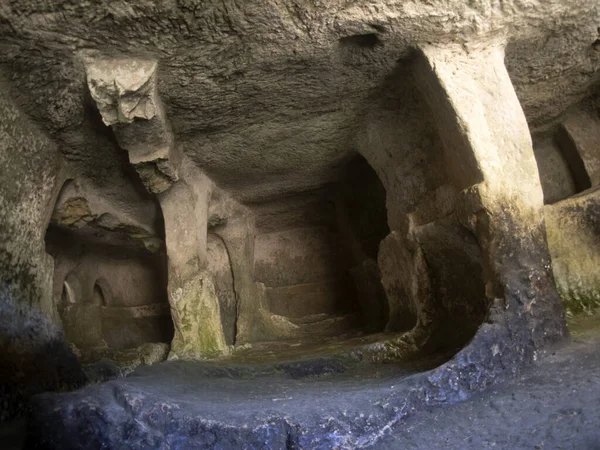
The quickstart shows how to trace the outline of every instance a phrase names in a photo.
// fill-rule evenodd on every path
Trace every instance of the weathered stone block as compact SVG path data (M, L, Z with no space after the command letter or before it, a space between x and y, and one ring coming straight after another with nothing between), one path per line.
M169 286L169 292L171 311L175 329L175 334L171 346L170 359L203 359L217 357L227 353L228 349L226 344L221 321L219 301L216 295L212 276L207 272L202 271L179 286Z
M136 119L142 119L149 120L156 116L159 108L155 94L155 78L157 62L150 60L124 59L95 59L88 62L86 66L88 85L91 94L96 103L104 123L109 126L121 123L131 123Z
M158 95L156 81L157 62L152 60L126 59L91 59L86 61L86 68L88 87L105 124L112 127L120 146L128 151L130 161L138 172L142 181L149 191L155 193L163 192L178 179L177 169L179 162L173 142L173 138L168 121Z
M552 262L552 267L557 287L568 313L575 313L600 307L600 187L545 207L546 231Z

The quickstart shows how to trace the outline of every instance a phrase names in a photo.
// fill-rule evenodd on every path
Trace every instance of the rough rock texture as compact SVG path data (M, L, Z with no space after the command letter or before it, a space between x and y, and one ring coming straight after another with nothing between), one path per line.
M533 140L533 146L540 174L540 178L544 194L544 204L551 204L577 193L577 186L564 153L557 141L556 136L552 135L543 134L540 136L532 136Z
M139 370L127 378L89 387L85 390L62 397L46 395L36 398L35 411L45 411L31 416L30 444L34 448L77 448L83 444L91 448L161 447L202 448L352 448L377 441L382 425L393 423L415 405L411 396L419 398L423 394L411 391L417 384L402 385L411 374L440 362L433 360L427 362L394 366L379 365L375 370L363 364L327 357L262 365L233 364L226 366L194 362L170 362ZM411 404L407 409L397 410L396 402L408 394ZM68 417L84 419L86 432L75 431L78 419L65 421L65 412ZM47 433L47 429L54 426L57 432Z
M11 419L22 412L23 402L32 394L39 391L79 386L86 380L75 357L65 345L52 298L52 259L45 253L43 234L50 218L53 201L58 193L61 181L60 159L56 146L29 122L6 95L0 92L0 177L3 181L0 187L0 290L0 351L2 355L0 366L0 421Z
M599 380L600 356L597 351L598 342L597 319L591 318L591 330L579 330L577 325L574 334L574 342L537 362L528 370L506 384L475 396L465 402L440 408L428 408L402 421L390 430L389 435L371 447L378 450L410 449L414 450L438 448L469 450L494 449L510 450L519 449L572 449L585 450L597 448L600 443L600 433L597 426L600 419L597 407Z
M430 449L434 448L463 449L501 448L506 450L536 448L571 448L585 450L596 447L600 437L597 429L600 355L596 352L600 337L597 316L581 320L574 328L575 341L538 357L532 366L507 383L460 403L461 397L446 396L430 387L438 381L439 370L414 374L440 362L434 359L420 364L371 365L369 371L359 364L329 357L280 363L276 366L212 365L197 363L169 363L138 370L130 377L68 395L42 395L35 399L36 408L30 417L27 442L34 448L76 448L83 444L86 448L175 447L186 449L233 448L263 449L316 448ZM86 432L82 433L78 417L86 417ZM266 377L277 382L264 382ZM233 412L229 404L237 405Z
M314 334L326 328L360 330L358 325L332 313L355 311L369 330L408 331L375 344L384 360L465 346L452 360L435 370L404 404L399 396L373 413L389 420L413 403L458 400L499 380L532 360L539 349L565 336L564 314L554 286L544 226L543 204L589 188L596 178L594 117L600 59L597 42L600 7L595 0L428 1L223 1L39 2L28 0L0 5L0 70L10 80L3 88L58 146L66 161L64 173L75 184L65 186L54 214L56 225L115 243L146 244L147 249L160 252L164 236L168 274L167 293L175 329L172 356L201 358L227 355L227 341L235 345ZM62 180L55 179L56 161L40 158L50 141L34 157L9 164L26 169L27 190L8 203L10 235L23 222L28 233L12 241L25 262L12 260L6 274L35 272L35 285L49 284L51 275L43 249L43 235ZM333 282L326 291L313 284L303 292L295 285L343 279L348 276L356 302ZM307 244L300 230L315 230L341 258ZM54 318L57 300L40 288L43 295L27 291ZM221 239L220 265L209 264L209 233ZM266 236L289 236L291 255L276 251ZM341 444L364 423L359 421L330 438L325 445ZM92 316L104 296L101 286L80 317ZM10 172L2 176L2 189L14 190ZM317 310L297 310L304 299ZM9 143L25 133L9 130ZM362 157L374 171L360 170ZM342 429L353 418L339 418ZM230 268L231 282L223 275Z
M45 123L56 138L67 143L64 151L69 154L79 151L74 144L84 130L79 127L87 89L84 62L90 58L121 57L158 62L158 89L178 145L219 183L248 199L313 188L336 174L338 167L352 151L352 135L380 87L402 57L418 42L476 41L482 36L510 31L507 63L531 124L535 126L551 122L568 107L586 96L600 57L591 48L597 37L597 2L590 0L573 3L556 0L543 2L513 1L501 5L490 2L423 2L309 3L254 1L233 5L218 1L208 5L194 1L149 3L141 0L126 3L84 5L74 1L64 8L49 2L44 8L32 1L7 4L2 8L3 40L2 62L11 66L13 87L26 111ZM300 160L306 163L298 170Z
M213 186L211 181L203 174L196 169L188 165L183 168L182 179L160 196L161 206L165 220L166 243L168 260L168 293L175 333L171 347L170 358L193 358L214 357L228 353L221 320L220 307L211 274L202 270L206 267L207 243L208 209Z
M159 193L169 188L178 179L177 168L180 159L175 153L172 134L162 106L158 97L156 75L157 61L121 59L100 59L90 58L85 61L88 87L105 124L114 127L115 134L121 147L128 151L130 161L136 169L143 183L150 192Z
M552 265L557 287L568 313L588 312L600 306L600 274L598 270L600 263L600 188L593 189L545 207L546 225L546 230L550 252L552 257Z
M89 180L78 178L66 182L62 187L53 212L51 220L52 225L64 231L69 231L78 236L99 242L112 244L121 247L141 247L153 252L159 251L163 245L163 235L161 219L156 209L137 202L129 202L117 201L91 185Z
M562 128L562 140L567 148L565 149L566 155L570 157L569 161L573 175L578 177L577 181L579 182L581 188L600 185L600 110L599 105L584 105L588 108L573 111L567 115L561 124Z
M485 292L488 303L509 305L515 301L520 305L505 314L528 322L533 348L563 337L566 332L561 305L555 291L543 225L543 195L526 120L503 62L504 57L501 43L492 41L468 52L455 46L444 47L428 46L423 49L423 62L419 67L423 76L419 82L436 118L444 144L444 156L448 165L448 177L457 189L469 187L469 183L477 183L462 192L457 204L459 219L473 231L482 249Z
M47 250L54 259L53 297L68 341L79 348L106 347L117 349L137 347L147 342L171 342L173 331L166 290L167 280L165 255L161 253L149 253L142 247L116 246L113 238L110 245L92 240L85 235L62 229L52 229L46 234Z
M227 249L221 238L213 233L209 233L207 240L207 270L213 277L216 295L218 299L222 325L226 343L230 345L234 344L236 336L237 304L232 270Z
M171 310L175 327L175 334L171 347L171 358L178 359L199 359L219 356L227 352L227 348L220 318L220 309L211 275L205 272L201 272L170 291Z
M116 378L124 377L130 374L138 367L144 365L150 365L165 361L168 356L170 348L168 344L162 343L146 343L138 347L124 350L94 349L82 352L79 357L82 362L86 374L91 382L101 382Z

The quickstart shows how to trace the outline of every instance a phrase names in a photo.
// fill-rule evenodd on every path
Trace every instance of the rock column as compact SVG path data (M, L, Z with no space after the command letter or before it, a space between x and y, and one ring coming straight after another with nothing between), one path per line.
M227 347L221 321L220 308L213 281L212 275L206 271L207 217L213 182L194 167L187 165L181 169L181 179L159 196L165 222L165 232L168 261L168 294L175 331L171 347L170 359L197 359L217 357L227 353Z
M566 335L563 311L553 281L544 229L543 196L527 122L504 64L503 42L494 42L467 50L462 46L425 46L415 68L415 78L431 109L444 144L444 156L449 179L459 193L454 216L475 234L482 250L485 294L492 308L491 321L520 322L519 326L509 327L527 335L515 337L506 344L523 353L544 343Z
M120 145L128 152L130 160L148 191L158 194L165 222L166 243L168 259L168 294L175 331L170 358L196 359L218 357L228 352L221 323L219 304L212 277L206 270L207 221L208 207L213 186L212 181L182 156L174 143L174 138L157 90L157 62L152 60L132 59L90 59L85 62L88 87L105 124L111 126Z

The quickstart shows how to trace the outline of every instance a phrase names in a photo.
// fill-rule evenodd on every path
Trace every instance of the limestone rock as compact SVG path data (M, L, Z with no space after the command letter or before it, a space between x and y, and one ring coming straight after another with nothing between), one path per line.
M590 311L600 306L600 273L598 269L600 265L600 188L595 188L586 192L545 207L546 231L552 262L552 268L557 287L565 306L570 314L578 313L584 311Z
M55 390L81 386L86 380L77 360L66 344L60 327L52 293L53 259L45 252L44 230L52 213L52 208L62 180L61 163L57 147L16 105L4 90L5 85L0 82L0 211L0 323L0 399L0 422L12 420L23 414L28 399L32 394L46 390Z
M105 124L109 126L121 123L131 123L136 119L150 120L156 116L158 109L154 90L155 84L155 77L157 65L156 61L148 60L96 60L87 65L88 86Z
M567 335L561 300L557 297L545 234L543 202L559 200L597 184L598 0L417 1L379 0L375 2L277 0L229 1L7 2L0 7L0 297L42 317L30 342L7 339L9 361L26 362L27 384L36 376L31 362L48 348L47 357L72 366L58 324L67 324L67 336L85 346L126 343L118 316L126 322L149 319L156 311L138 299L151 297L165 307L167 296L176 333L171 358L216 358L229 354L226 345L364 330L355 321L362 303L369 329L399 333L384 343L385 359L450 348L459 352L447 363L420 379L416 395L433 402L453 402L484 388L532 360L543 347ZM558 224L547 227L560 285L573 297L580 285L596 283L588 274L597 263L593 233L596 201L566 200L581 212L556 211ZM406 395L374 407L375 412L328 423L328 447L353 446L354 441L336 440L343 426L343 440L370 424L390 423L412 407ZM110 405L124 409L120 416L146 437L160 431L130 419L134 406L126 395L104 387ZM294 426L282 418L275 427L260 428L256 442L266 444L265 429L275 445L295 445L286 439ZM564 235L577 238L586 264L576 264L562 237L552 235L568 217ZM10 311L4 326L26 335L29 329L20 308ZM110 309L108 335L99 337L97 314ZM67 419L98 413L86 398ZM371 298L380 297L379 273L388 304L369 309ZM213 446L209 424L192 444ZM210 263L209 233L223 243ZM140 270L136 260L153 261L154 270ZM114 306L124 297L136 304ZM134 258L127 243L138 243Z
M144 365L150 365L165 361L169 353L169 344L161 343L146 343L138 347L130 349L122 350L103 349L99 348L82 351L80 358L84 366L84 370L92 382L100 382L117 378L124 377L131 373L137 368Z
M86 199L82 197L75 197L64 200L66 201L62 204L57 206L53 214L52 219L56 223L79 228L96 219L96 216L92 214Z
M226 344L221 321L219 301L216 295L212 276L206 272L201 272L178 287L170 286L171 311L175 328L175 334L171 347L169 359L206 359L213 358L227 354L228 348Z
M236 293L234 289L233 275L227 249L223 241L213 233L209 233L207 243L207 271L213 275L216 294L219 299L221 319L227 344L230 345L234 343L236 338L237 304Z
M137 59L107 59L91 58L86 61L86 72L89 90L106 125L112 126L122 148L128 151L130 161L134 166L147 189L153 193L163 192L178 179L177 168L179 161L174 148L173 137L157 92L156 80L157 62Z
M408 269L412 266L412 256L396 232L392 232L381 242L379 252L378 265L381 272L381 282L386 292L389 311L389 318L385 330L392 331L411 329L416 323L417 311L412 290L414 286Z
M585 185L581 186L583 189L600 185L600 117L598 111L590 110L592 111L578 110L568 115L561 125L568 141L567 147L572 146L572 149L562 149L572 158L577 158L583 165L581 173L573 174L584 178L583 182L589 182L589 185ZM572 170L577 166L577 161L569 160L570 166Z
M144 247L154 252L160 250L163 244L160 231L156 227L156 212L142 206L134 205L125 205L108 192L95 186L87 179L81 177L64 182L57 199L51 219L51 224L74 231L76 235L88 237L96 241L115 241L118 235L128 237L134 246Z

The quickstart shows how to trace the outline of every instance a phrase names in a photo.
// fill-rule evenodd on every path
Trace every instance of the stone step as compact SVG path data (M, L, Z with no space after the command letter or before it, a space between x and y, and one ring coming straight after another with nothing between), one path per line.
M298 318L304 316L322 313L329 314L333 314L342 310L348 310L347 305L354 303L348 298L352 291L348 287L348 281L344 282L344 278L335 278L322 281L281 287L268 287L266 290L269 306L272 313L284 316L290 318Z
M168 303L155 303L144 305L127 307L123 306L101 306L102 315L104 318L127 319L136 319L150 317L156 317L168 315L170 314L170 308Z
M354 314L338 315L316 314L297 319L291 319L290 321L299 327L292 337L311 337L334 336L357 330L356 329L360 319Z

